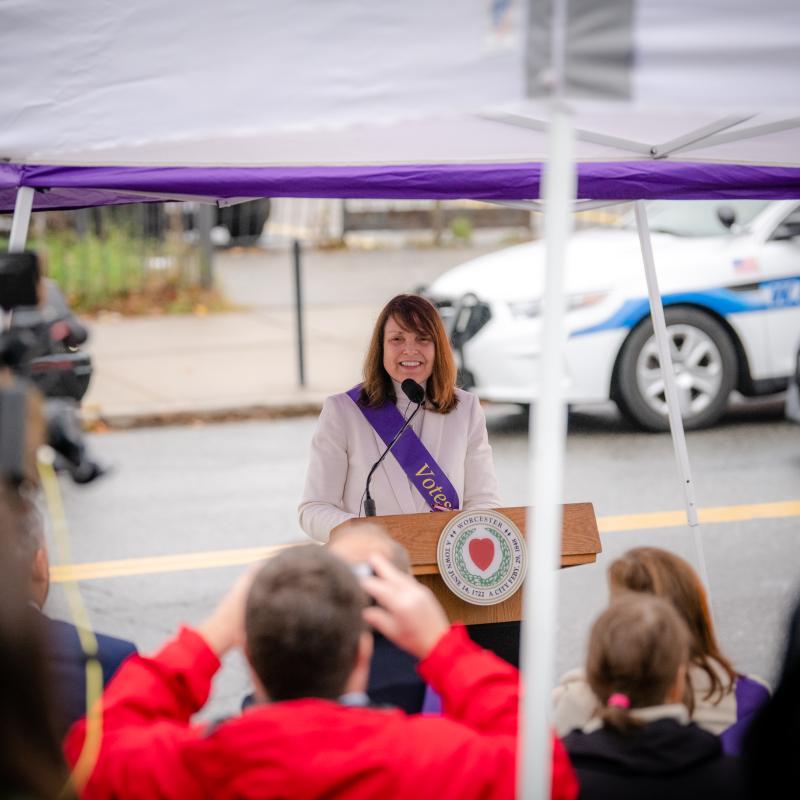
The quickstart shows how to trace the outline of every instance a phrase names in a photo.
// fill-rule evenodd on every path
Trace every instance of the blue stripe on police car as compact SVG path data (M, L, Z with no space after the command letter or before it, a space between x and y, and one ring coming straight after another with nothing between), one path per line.
M692 292L683 292L664 295L662 301L664 306L683 304L706 308L724 317L731 314L755 312L800 305L800 276L761 282L756 285L748 284L746 288L723 288ZM598 332L622 328L631 329L649 314L649 302L647 297L626 300L620 308L604 321L572 332L570 336L580 336Z

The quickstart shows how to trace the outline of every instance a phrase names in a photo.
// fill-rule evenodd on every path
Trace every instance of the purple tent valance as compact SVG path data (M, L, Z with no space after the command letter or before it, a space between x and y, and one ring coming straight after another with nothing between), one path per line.
M543 165L538 163L316 167L150 167L132 166L110 167L14 165L0 163L0 212L13 212L16 189L22 185L37 189L33 208L43 210L194 197L215 200L250 197L304 197L337 198L520 200L538 198ZM800 168L785 167L642 160L637 161L578 163L578 198L604 200L738 198L775 199L800 199Z

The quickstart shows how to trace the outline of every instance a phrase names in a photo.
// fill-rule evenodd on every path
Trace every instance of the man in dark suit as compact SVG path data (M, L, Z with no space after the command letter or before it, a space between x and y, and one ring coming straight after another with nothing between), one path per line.
M48 643L48 654L55 698L59 712L56 720L59 734L63 736L72 723L86 714L86 666L88 659L81 645L78 628L72 623L52 619L41 612L49 591L49 561L42 519L34 504L26 501L25 523L20 527L18 551L23 568L27 565L30 570L30 601L43 625ZM138 650L132 642L103 634L95 634L97 642L97 659L101 665L104 685L109 681L123 661Z

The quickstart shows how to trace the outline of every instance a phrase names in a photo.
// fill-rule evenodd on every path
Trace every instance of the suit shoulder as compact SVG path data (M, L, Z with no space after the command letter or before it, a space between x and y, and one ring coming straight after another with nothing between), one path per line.
M126 657L131 654L138 652L135 644L131 641L105 634L97 633L95 634L98 644L98 649L103 652L108 653L109 656Z
M57 647L59 645L80 648L80 638L78 629L73 623L55 619L45 616L52 644ZM93 632L98 644L98 650L101 656L105 654L126 656L137 651L136 645L131 641L105 634Z
M323 405L323 412L327 414L334 414L336 415L349 414L357 410L356 405L352 399L346 392L331 395L326 398Z
M68 622L51 618L43 613L42 618L45 624L51 652L58 652L64 649L70 649L81 646L76 626Z
M472 415L481 410L480 400L476 394L457 388L455 389L457 400L456 410L463 414Z
M479 403L479 398L475 394L460 388L456 388L455 393L459 404L471 405Z
M346 407L356 405L349 393L351 390L346 391L330 395L325 399L325 405L331 405L339 407L345 406Z

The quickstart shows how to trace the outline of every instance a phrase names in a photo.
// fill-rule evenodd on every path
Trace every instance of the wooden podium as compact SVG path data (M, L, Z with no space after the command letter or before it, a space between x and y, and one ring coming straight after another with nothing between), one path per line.
M488 623L517 621L521 619L522 605L522 589L508 599L495 605L483 606L470 604L457 597L449 590L440 576L437 565L437 546L441 532L459 512L438 512L353 519L350 525L378 524L408 550L414 574L420 581L431 588L452 620L458 620L468 625ZM595 514L591 503L570 503L563 506L561 567L566 567L595 562L601 547ZM526 539L526 507L509 507L494 509L511 518Z

